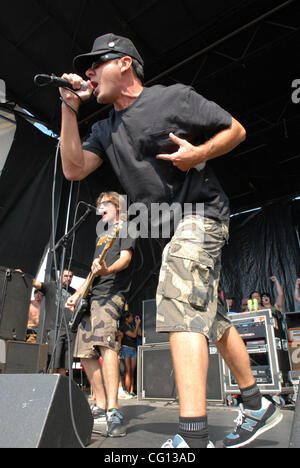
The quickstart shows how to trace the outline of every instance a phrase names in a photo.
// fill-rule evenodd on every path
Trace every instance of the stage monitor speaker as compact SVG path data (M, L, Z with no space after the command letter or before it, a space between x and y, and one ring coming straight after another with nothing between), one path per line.
M138 347L138 374L137 378L138 384L138 396L141 400L145 399L172 400L177 398L177 392L174 372L169 343L159 344ZM216 402L224 402L223 380L221 372L221 359L214 345L209 345L209 365L207 383L207 401Z
M0 373L13 374L23 374L46 373L47 369L48 351L48 344L42 344L12 341L8 341L0 340L0 366L2 363L2 369L0 369Z
M26 341L26 337L28 317L29 308L32 289L32 285L33 277L25 273L1 266L0 269L0 338L10 340Z
M73 381L66 377L60 375L28 374L6 375L2 374L0 378L0 409L1 419L0 448L77 448L81 447L75 432L72 422L69 390L71 390L72 404L75 426L81 442L85 446L90 443L93 425L93 419L88 402L83 393Z
M169 333L156 333L156 299L150 299L148 300L144 300L142 310L143 315L142 320L142 341L143 345L155 344L160 343L165 343L169 342Z

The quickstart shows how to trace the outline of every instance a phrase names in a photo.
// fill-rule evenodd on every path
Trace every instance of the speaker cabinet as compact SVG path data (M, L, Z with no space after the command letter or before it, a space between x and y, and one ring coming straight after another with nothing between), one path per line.
M68 378L60 375L28 374L6 375L2 374L0 378L0 409L1 419L0 448L81 448L72 423L71 404L73 413L76 430L83 445L90 444L93 425L93 418L86 397L74 382Z
M48 345L46 344L29 343L25 342L9 341L0 340L0 365L2 369L0 367L0 373L13 374L25 374L44 373L47 371L48 349Z
M175 400L177 397L177 392L174 372L169 343L140 346L138 350L137 385L138 396L139 400L151 399L156 400ZM207 401L224 402L223 378L221 374L221 359L214 345L209 345L209 365L207 383Z
M30 300L32 289L32 276L9 268L0 267L0 338L10 340L25 341L26 339L28 316Z
M142 327L143 325L142 334L142 341L143 345L147 345L159 343L164 343L169 342L169 333L156 333L156 299L143 300L142 313Z

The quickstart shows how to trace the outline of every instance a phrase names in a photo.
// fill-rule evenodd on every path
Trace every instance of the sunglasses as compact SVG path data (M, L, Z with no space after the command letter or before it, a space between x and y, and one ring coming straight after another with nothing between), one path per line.
M108 53L102 56L92 63L91 68L94 69L101 64L105 62L113 59L120 58L121 56L120 54L112 53Z
M113 203L112 201L103 201L101 202L100 202L99 206L102 205L114 204Z

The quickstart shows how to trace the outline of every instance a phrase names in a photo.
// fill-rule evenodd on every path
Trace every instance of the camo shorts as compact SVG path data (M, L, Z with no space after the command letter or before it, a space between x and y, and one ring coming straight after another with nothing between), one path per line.
M92 300L91 304L90 313L84 316L78 328L74 352L74 357L83 358L88 358L97 359L99 356L99 352L98 347L106 347L118 352L118 347L116 342L117 322L120 318L122 310L124 306L124 300L121 296L115 295L106 295L108 296L103 296L98 300Z
M179 223L174 235L163 251L162 263L157 292L157 309L156 326L157 332L175 332L186 331L202 333L212 342L218 342L228 327L232 325L224 310L218 307L218 288L221 264L221 254L222 248L228 239L228 227L212 220L195 215L188 215Z

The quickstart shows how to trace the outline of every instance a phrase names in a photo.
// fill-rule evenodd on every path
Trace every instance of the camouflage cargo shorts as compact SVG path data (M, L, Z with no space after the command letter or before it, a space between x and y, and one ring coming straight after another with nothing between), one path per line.
M108 296L103 296L98 300L92 300L90 311L90 315L86 314L83 318L78 328L74 352L74 357L83 358L88 358L97 359L99 356L98 347L106 347L118 352L116 340L117 326L117 322L120 318L125 302L123 298L117 295L106 295Z
M185 331L203 333L210 342L218 342L228 327L232 326L229 319L218 306L218 291L221 263L221 254L222 248L228 239L228 226L197 215L188 215L179 223L174 235L163 251L162 263L157 292L157 307L156 328L158 332L176 332Z

